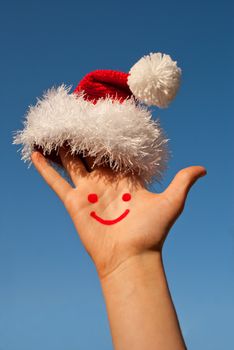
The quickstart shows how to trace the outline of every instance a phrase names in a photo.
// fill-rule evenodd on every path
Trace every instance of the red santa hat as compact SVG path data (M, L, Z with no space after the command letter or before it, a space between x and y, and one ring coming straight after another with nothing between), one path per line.
M160 179L162 174L165 169L168 158L167 139L158 122L151 119L151 113L147 106L152 105L166 108L175 96L180 84L181 70L168 54L152 53L143 57L132 67L128 73L110 70L97 70L87 74L71 94L71 88L64 85L48 90L37 103L29 108L22 132L18 131L14 139L14 144L22 144L22 158L30 161L30 155L35 148L40 148L48 155L57 150L65 143L69 145L71 153L95 157L94 166L108 165L115 171L130 172L141 177L144 182L148 183L154 179Z

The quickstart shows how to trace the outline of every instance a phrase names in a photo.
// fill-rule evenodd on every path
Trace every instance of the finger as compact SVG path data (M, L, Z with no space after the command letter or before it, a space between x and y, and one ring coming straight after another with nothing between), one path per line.
M91 172L97 169L98 168L96 164L95 166L95 159L97 159L93 156L85 156L87 157L83 157L82 159L88 172Z
M46 159L40 152L36 151L31 154L31 159L34 165L37 170L47 183L54 191L59 197L62 201L64 201L68 193L72 188L68 182L50 165Z
M179 171L174 178L168 187L164 192L164 193L170 200L171 201L177 202L179 204L183 205L186 199L188 193L193 184L197 181L197 179L201 177L206 175L206 173L207 173L205 168L201 166L190 166L192 167L185 168Z
M62 147L59 151L59 155L61 160L64 167L68 173L76 187L78 185L80 178L81 178L85 177L88 173L81 159L78 155L72 155L67 147Z

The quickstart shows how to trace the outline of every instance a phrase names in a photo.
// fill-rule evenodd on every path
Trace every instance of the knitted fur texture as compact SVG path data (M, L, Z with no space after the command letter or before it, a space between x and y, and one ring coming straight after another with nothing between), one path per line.
M57 151L65 142L69 145L72 154L80 154L92 156L96 158L93 166L107 164L115 171L136 174L141 177L143 183L149 183L154 180L160 181L168 160L168 141L158 121L152 120L150 111L144 106L136 102L132 97L121 103L110 98L99 99L95 105L89 101L85 100L82 93L78 94L70 93L71 87L62 86L50 89L37 101L36 105L29 108L24 124L24 129L17 132L14 138L14 144L22 144L22 159L29 162L31 154L35 146L43 148L44 154L50 154L53 150Z
M128 84L135 97L137 97L139 101L143 102L147 105L155 105L161 108L165 108L175 97L180 85L181 73L181 69L177 66L177 62L172 60L170 56L162 53L152 53L141 58L129 71Z

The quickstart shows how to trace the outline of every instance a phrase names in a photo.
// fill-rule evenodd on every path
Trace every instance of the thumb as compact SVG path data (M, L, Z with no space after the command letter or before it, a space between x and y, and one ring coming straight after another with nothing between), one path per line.
M169 201L176 205L177 209L183 209L187 195L189 191L192 186L200 177L205 176L207 172L205 168L201 166L190 166L192 167L185 168L179 171L174 178L168 187L164 192L164 194L168 197Z

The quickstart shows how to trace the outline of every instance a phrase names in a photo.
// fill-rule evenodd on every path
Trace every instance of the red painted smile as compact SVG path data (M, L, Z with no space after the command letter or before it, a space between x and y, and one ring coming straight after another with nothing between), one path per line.
M126 217L130 210L128 209L126 209L124 213L117 218L113 220L105 220L98 216L94 211L90 213L90 217L91 216L99 222L106 225L111 225L116 223L120 221L124 218Z

